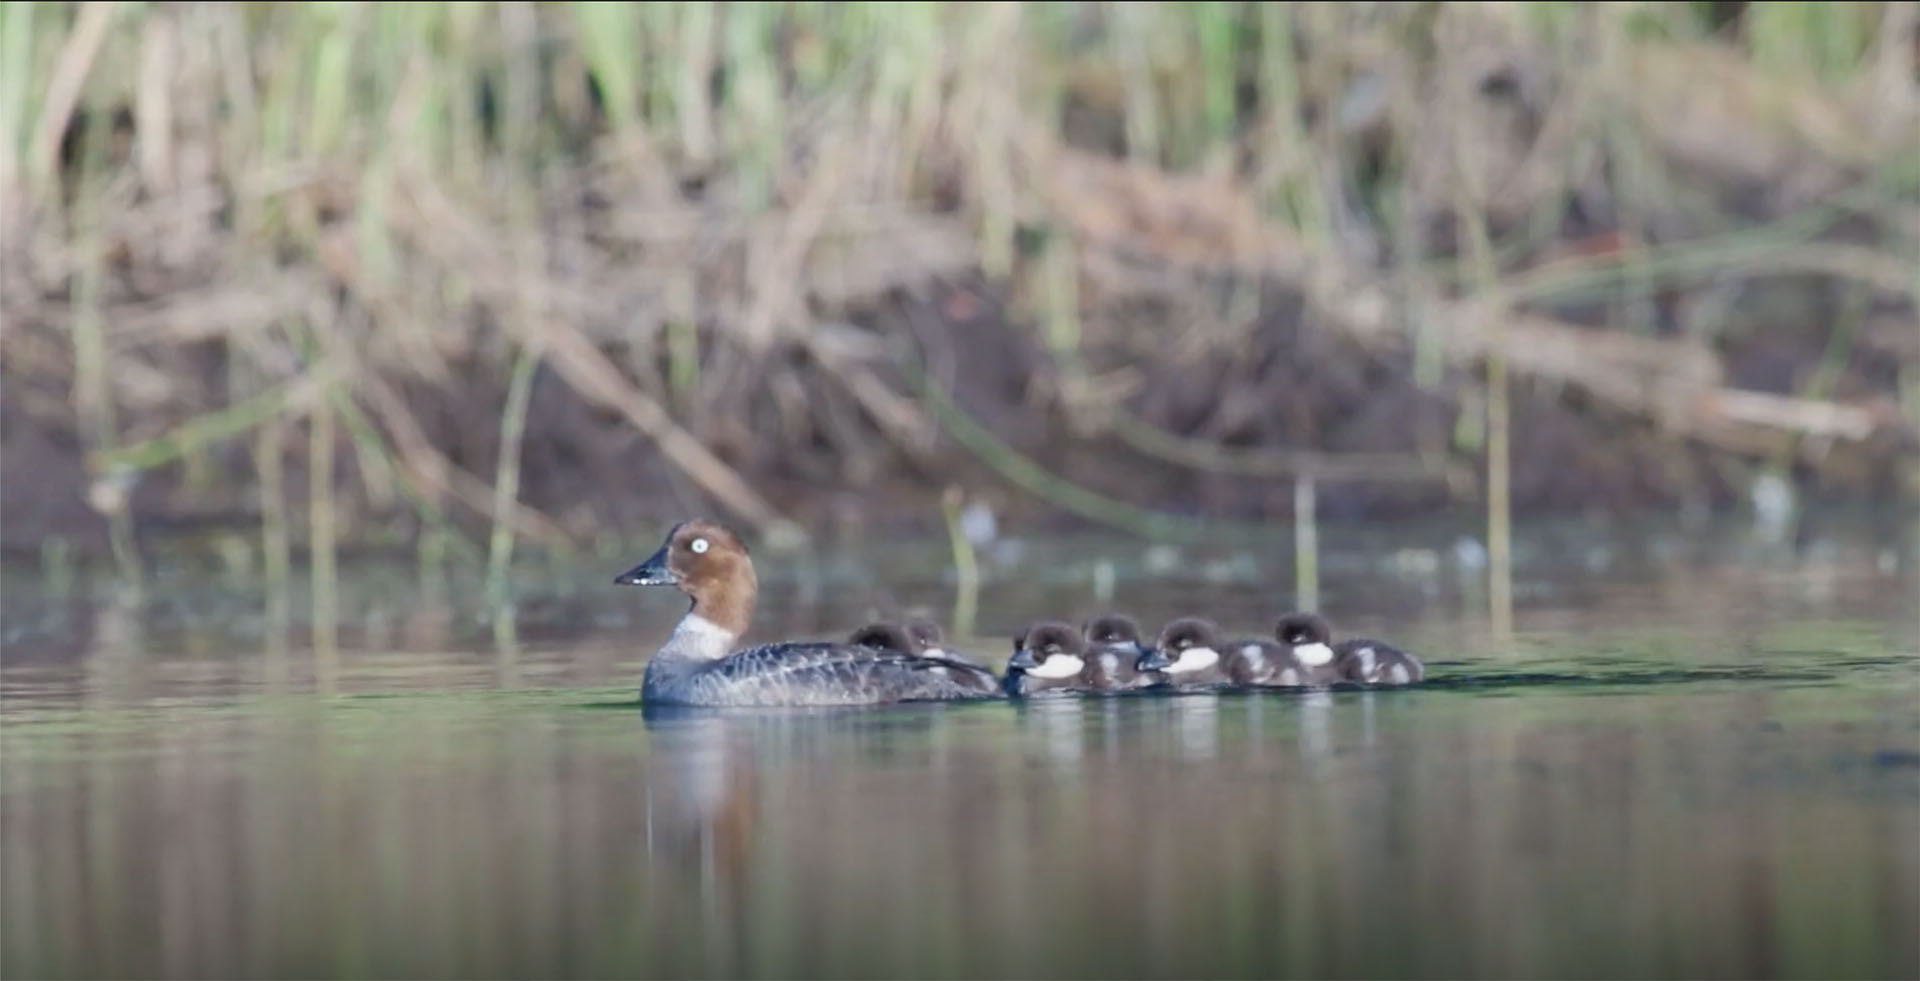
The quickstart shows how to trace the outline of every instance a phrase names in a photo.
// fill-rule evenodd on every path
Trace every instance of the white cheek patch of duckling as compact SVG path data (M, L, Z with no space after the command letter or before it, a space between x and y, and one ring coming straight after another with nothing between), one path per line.
M1051 680L1069 678L1079 675L1084 669L1084 662L1080 657L1069 655L1054 655L1049 657L1027 673L1035 677Z
M1265 665L1264 652L1259 644L1247 644L1242 647L1240 653L1250 669L1256 671L1260 670Z
M1166 669L1170 673L1180 674L1203 670L1213 666L1219 659L1218 652L1209 647L1192 647L1182 652L1181 656Z
M1332 650L1326 643L1314 643L1296 646L1294 650L1296 658L1303 664L1310 667L1319 667L1330 663L1335 656Z

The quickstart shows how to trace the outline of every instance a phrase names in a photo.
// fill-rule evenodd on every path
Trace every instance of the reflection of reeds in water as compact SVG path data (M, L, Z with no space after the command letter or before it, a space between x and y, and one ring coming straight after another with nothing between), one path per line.
M338 580L336 570L336 517L334 497L334 440L333 411L323 404L313 414L310 427L309 472L311 621L316 685L322 693L333 694L338 676Z

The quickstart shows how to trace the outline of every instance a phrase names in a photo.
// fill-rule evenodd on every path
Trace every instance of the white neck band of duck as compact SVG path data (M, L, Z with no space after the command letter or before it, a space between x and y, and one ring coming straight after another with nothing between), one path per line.
M1191 647L1182 652L1179 658L1172 663L1166 670L1171 673L1178 674L1204 670L1216 664L1220 657L1212 647Z
M1034 668L1026 672L1035 677L1046 679L1061 679L1075 676L1081 673L1084 667L1084 661L1079 657L1066 654L1054 654L1044 659Z
M1295 657L1304 665L1311 667L1317 667L1322 666L1332 661L1334 656L1333 652L1327 644L1319 642L1294 646Z
M717 660L729 654L736 639L735 635L718 625L694 613L688 613L681 620L664 648L679 656L702 660Z

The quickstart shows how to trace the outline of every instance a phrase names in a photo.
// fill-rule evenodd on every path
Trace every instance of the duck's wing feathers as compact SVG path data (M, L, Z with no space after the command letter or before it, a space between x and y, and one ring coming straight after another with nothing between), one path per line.
M738 651L701 672L698 685L714 704L741 705L791 705L870 704L901 701L970 699L998 695L998 679L985 669L942 658L931 658L834 643L812 644L774 644Z

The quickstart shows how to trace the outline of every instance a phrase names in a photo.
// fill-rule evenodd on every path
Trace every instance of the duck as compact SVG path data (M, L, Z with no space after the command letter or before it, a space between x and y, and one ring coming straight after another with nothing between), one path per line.
M1125 614L1109 613L1092 618L1083 625L1083 638L1088 655L1100 679L1095 685L1103 690L1129 690L1165 684L1165 677L1155 669L1141 670L1140 663L1147 650L1138 622Z
M1062 621L1040 621L1031 625L1014 638L1014 653L1009 661L1002 688L1009 697L1019 698L1066 693L1101 693L1121 690L1117 672L1102 670L1097 658L1089 658L1082 632Z
M1178 689L1204 689L1226 687L1231 681L1224 669L1219 651L1219 630L1211 620L1197 616L1176 618L1164 626L1154 647L1142 655L1138 663L1140 670L1157 672L1164 680L1163 685Z
M999 680L988 670L954 661L847 642L778 642L736 650L737 640L749 630L757 594L757 577L748 548L734 532L717 522L699 518L676 523L654 555L615 578L616 585L673 586L692 602L666 643L647 661L640 698L645 704L705 707L843 706L905 702L968 700L999 697Z
M1331 627L1324 617L1312 612L1294 612L1282 616L1276 624L1276 638L1289 647L1300 664L1312 672L1304 679L1312 686L1319 687L1342 681L1366 685L1403 685L1417 683L1425 678L1424 664L1416 656L1380 641L1364 638L1353 638L1334 643L1331 638Z

